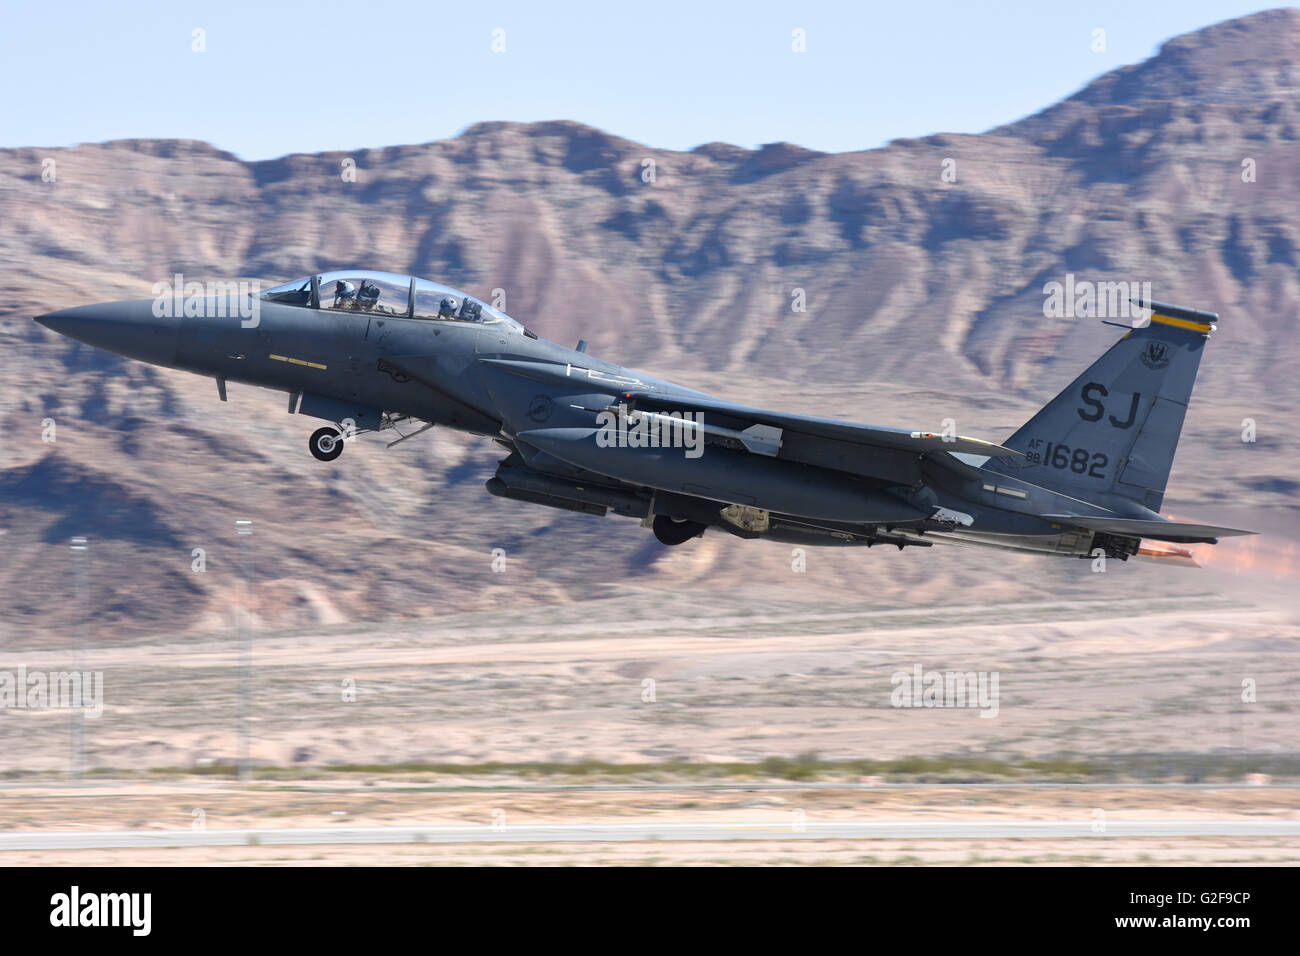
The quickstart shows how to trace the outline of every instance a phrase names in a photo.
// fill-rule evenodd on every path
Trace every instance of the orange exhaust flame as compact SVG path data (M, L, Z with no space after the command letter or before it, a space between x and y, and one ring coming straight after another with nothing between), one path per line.
M1300 577L1300 558L1296 542L1265 534L1255 536L1224 538L1216 545L1196 544L1177 546L1163 542L1143 541L1139 549L1139 556L1149 549L1170 549L1185 552L1190 560L1200 567L1212 567L1218 572L1236 574L1259 573L1278 578ZM1180 520L1169 515L1170 520Z
M1157 542L1143 540L1137 552L1139 558L1155 559L1168 564L1179 564L1194 567L1201 567L1191 549L1163 542Z

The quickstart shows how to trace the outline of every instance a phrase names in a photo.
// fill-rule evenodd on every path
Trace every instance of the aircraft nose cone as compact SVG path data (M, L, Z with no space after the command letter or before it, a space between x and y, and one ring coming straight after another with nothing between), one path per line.
M141 300L74 307L36 316L34 320L53 331L86 344L130 358L161 365L171 365L175 358L179 329L179 319L154 316L153 300Z
M94 317L93 306L64 309L36 316L34 321L60 334L82 341L87 341L86 335L94 335L99 329L99 320Z
M73 311L72 310L61 310L36 316L34 317L34 321L54 331L63 333L61 318L65 313Z

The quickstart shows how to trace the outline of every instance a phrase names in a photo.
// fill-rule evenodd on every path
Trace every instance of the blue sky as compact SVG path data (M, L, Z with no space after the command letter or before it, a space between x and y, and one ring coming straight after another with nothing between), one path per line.
M656 147L683 149L716 139L750 147L783 139L830 152L875 147L893 138L940 132L978 132L1039 110L1112 68L1146 58L1172 36L1267 7L1228 0L1161 0L1157 2L948 2L674 2L517 3L470 0L455 4L381 0L295 4L236 0L104 3L100 0L67 0L5 6L0 146L61 146L88 141L141 137L203 139L251 160L298 152L416 143L445 138L480 120L574 119ZM1105 29L1106 52L1092 52L1093 29ZM806 53L792 52L792 32L805 30ZM192 52L194 29L204 30L205 53ZM493 30L504 30L505 52L493 53Z

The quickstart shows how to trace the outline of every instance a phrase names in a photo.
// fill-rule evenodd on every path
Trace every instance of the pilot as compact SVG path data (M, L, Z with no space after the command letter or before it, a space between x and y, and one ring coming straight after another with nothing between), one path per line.
M441 299L439 310L439 317L454 318L456 314L458 303L454 297L448 296Z
M354 308L357 292L356 287L350 282L346 280L337 280L334 293L335 297L333 308L338 309L345 309Z
M372 310L378 301L381 291L377 285L362 279L361 286L357 294L357 308L363 311L368 311Z

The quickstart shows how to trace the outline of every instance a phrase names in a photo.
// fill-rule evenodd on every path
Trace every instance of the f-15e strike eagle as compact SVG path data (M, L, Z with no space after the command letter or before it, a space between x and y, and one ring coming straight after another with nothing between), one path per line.
M574 350L541 339L501 311L451 288L420 278L363 270L343 270L308 276L262 292L163 297L69 308L35 318L55 332L132 359L213 377L224 401L228 380L288 392L288 411L334 423L311 434L309 450L320 461L333 461L353 435L392 429L401 442L436 424L490 437L508 452L486 485L493 495L593 515L617 514L640 519L665 545L680 545L710 529L801 545L929 546L939 540L1045 554L1126 559L1134 553L1191 562L1188 550L1143 542L1207 543L1246 531L1167 520L1158 513L1203 349L1219 317L1212 313L1149 301L1150 323L1129 330L1081 375L1001 445L971 438L784 413L729 402L590 356L581 341Z

